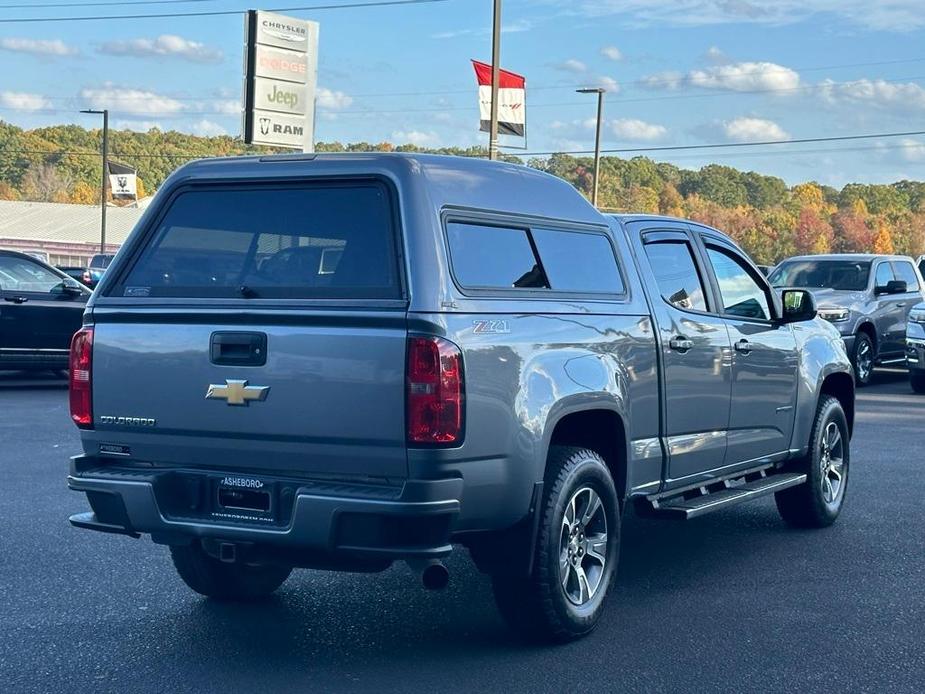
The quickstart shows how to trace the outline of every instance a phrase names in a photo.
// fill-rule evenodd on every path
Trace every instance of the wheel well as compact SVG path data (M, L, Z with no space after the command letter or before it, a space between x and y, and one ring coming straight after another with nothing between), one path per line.
M878 348L878 342L876 330L872 324L865 322L859 326L857 331L858 333L863 332L869 336L872 342L874 350L874 354L876 355Z
M845 413L850 434L853 430L855 410L854 385L853 380L849 374L845 373L834 373L826 377L823 382L820 392L820 396L827 395L834 397L840 402Z
M549 445L565 445L591 449L603 457L611 473L621 504L626 494L627 471L626 456L626 436L623 421L617 413L609 410L589 410L566 415L556 424Z

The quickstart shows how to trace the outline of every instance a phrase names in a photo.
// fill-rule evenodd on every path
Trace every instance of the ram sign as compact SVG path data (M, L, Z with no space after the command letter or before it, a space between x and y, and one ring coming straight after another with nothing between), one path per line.
M313 22L296 19L268 12L251 10L246 15L246 38L244 104L244 137L246 143L298 149L307 152L313 151L314 137L314 107L317 70L319 25Z

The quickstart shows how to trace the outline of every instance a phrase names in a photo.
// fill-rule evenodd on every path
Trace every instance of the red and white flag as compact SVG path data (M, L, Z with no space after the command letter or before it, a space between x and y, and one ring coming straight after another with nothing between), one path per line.
M526 117L525 92L525 77L505 70L500 70L498 106L499 132L501 134L524 137ZM491 93L492 87L492 66L472 59L479 87L480 131L490 132Z

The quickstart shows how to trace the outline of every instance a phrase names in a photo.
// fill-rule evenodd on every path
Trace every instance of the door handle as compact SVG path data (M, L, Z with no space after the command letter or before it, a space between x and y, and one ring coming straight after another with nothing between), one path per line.
M750 353L752 348L748 340L744 339L741 339L734 344L734 349L738 352L746 355Z
M4 300L12 303L19 304L24 303L28 301L28 297L18 296L13 296L11 297L4 297Z
M905 308L906 304L905 302L898 302L894 305L897 307L901 308Z
M241 366L262 366L266 364L267 354L267 335L263 333L233 332L217 332L212 334L210 342L210 354L212 363L218 365Z
M670 339L669 343L669 347L673 350L683 353L693 348L693 341L687 338L678 336Z

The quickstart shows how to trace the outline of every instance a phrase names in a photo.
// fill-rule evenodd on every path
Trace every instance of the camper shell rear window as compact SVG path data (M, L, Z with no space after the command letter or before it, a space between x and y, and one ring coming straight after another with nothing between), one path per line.
M193 185L180 190L166 203L166 209L145 238L142 249L110 294L126 297L289 299L400 299L402 295L396 240L397 228L392 190L384 182L374 179L304 182L295 184Z

